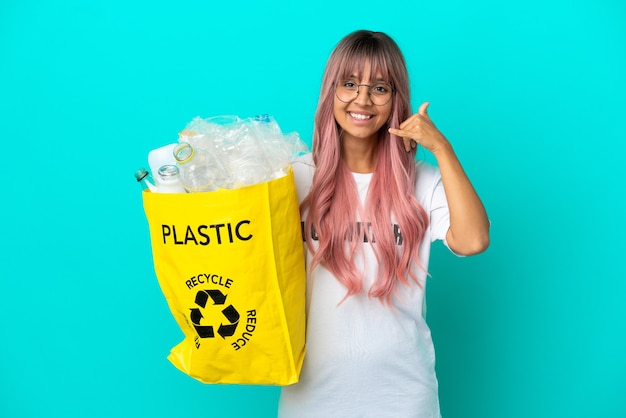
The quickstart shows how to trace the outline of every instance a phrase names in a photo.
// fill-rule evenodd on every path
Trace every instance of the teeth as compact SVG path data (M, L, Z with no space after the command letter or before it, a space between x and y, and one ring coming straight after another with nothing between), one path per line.
M365 115L353 113L350 113L351 117L355 118L356 119L363 120L367 120L371 118L371 115Z

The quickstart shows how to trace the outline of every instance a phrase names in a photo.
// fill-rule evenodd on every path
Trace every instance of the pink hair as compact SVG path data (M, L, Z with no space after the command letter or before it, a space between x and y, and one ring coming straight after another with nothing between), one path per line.
M304 223L307 230L315 229L319 246L316 251L309 240L308 245L313 254L311 269L321 264L334 274L347 289L346 298L364 290L362 278L353 259L364 239L371 242L378 261L378 276L367 294L389 303L399 281L405 284L412 280L419 284L412 268L413 263L419 266L418 250L428 224L428 216L413 194L416 175L414 152L406 153L401 139L388 133L389 126L397 126L411 115L408 75L403 55L394 41L382 32L358 31L347 36L338 43L329 59L324 73L314 128L312 153L316 168L310 192L301 205L301 211L309 210ZM379 74L395 88L390 119L379 131L378 159L364 207L361 206L352 174L341 157L340 129L334 118L333 109L335 83L363 70L367 61L371 65L370 74ZM392 224L392 214L404 239L398 250ZM354 228L357 213L364 224L371 221L371 235L363 228Z

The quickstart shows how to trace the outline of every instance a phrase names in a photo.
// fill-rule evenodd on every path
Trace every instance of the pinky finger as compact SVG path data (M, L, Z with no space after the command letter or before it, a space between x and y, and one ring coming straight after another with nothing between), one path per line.
M402 139L404 146L405 151L408 152L411 150L412 144L412 140L408 138L402 138Z

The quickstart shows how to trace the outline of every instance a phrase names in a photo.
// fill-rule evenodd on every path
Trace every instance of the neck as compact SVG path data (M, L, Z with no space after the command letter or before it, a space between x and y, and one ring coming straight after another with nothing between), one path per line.
M357 173L371 173L375 171L378 153L378 137L367 139L345 138L342 139L342 156L350 171Z

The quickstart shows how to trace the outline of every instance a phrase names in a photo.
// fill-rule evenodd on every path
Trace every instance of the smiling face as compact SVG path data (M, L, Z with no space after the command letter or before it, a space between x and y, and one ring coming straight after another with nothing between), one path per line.
M355 140L376 143L378 139L378 132L389 120L391 114L393 99L380 106L374 104L371 99L371 95L376 94L371 89L371 85L380 82L388 82L382 78L380 73L370 74L370 64L366 63L361 74L354 73L349 77L349 81L355 85L360 85L358 88L358 93L354 99L347 102L342 100L335 94L333 107L333 111L335 119L343 131L342 138L345 141Z

